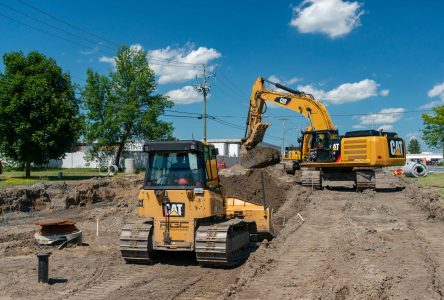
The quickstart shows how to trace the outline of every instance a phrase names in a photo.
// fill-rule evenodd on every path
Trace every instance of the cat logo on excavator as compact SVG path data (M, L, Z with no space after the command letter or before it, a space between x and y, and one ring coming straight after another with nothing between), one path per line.
M396 139L389 139L389 143L390 157L403 156L404 147L403 140L399 138L394 138Z
M288 105L290 103L291 99L292 98L284 97L276 97L275 99L275 103L276 102L283 105Z

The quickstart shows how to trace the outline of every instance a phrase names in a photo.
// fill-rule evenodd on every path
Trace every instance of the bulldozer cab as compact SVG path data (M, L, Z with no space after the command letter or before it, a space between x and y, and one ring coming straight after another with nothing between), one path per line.
M309 145L309 155L305 154L306 161L315 162L331 162L336 161L337 157L340 152L340 142L337 130L322 130L318 131L307 131L303 132L302 143L304 145Z
M219 181L216 163L216 156L217 152L213 145L211 145L197 141L172 141L150 142L145 142L144 151L148 153L144 189L169 189L194 189L214 187L219 185Z

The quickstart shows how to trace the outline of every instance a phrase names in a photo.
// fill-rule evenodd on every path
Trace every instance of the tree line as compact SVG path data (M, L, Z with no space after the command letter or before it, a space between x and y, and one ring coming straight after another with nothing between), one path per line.
M172 107L173 103L166 96L156 93L155 75L148 63L146 51L125 46L118 50L115 60L115 69L103 76L89 68L85 85L77 96L69 74L65 72L57 64L55 60L35 51L26 55L21 52L10 52L3 55L4 72L0 74L0 156L18 163L25 168L25 177L31 177L31 164L46 164L52 159L60 159L80 141L93 145L91 153L93 157L100 151L104 150L114 154L114 164L118 165L126 143L138 140L155 139L172 139L173 124L159 119L166 109Z

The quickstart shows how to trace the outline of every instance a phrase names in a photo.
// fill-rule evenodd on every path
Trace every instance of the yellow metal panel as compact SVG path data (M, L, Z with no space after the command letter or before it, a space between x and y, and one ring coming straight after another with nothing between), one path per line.
M167 197L166 201L176 203L184 203L184 218L194 218L196 219L214 216L222 216L224 212L223 207L223 200L220 194L208 190L204 190L203 194L194 194L193 190L189 190L192 195L191 199L188 199L187 190L166 190ZM154 190L142 190L139 194L139 200L143 202L143 206L139 206L138 211L139 216L144 217L163 218L163 208L162 204L163 198L156 195ZM180 217L171 217L175 219Z
M161 250L194 250L194 238L195 226L194 219L186 218L172 218L170 217L168 221L167 218L156 218L154 224L154 249ZM167 228L171 241L170 243L165 243L164 238L164 234Z
M255 221L257 226L258 232L267 233L272 234L271 215L270 209L258 204L253 203L240 199L232 197L227 197L226 201L227 213L227 217L233 217L241 213L246 220L251 220Z

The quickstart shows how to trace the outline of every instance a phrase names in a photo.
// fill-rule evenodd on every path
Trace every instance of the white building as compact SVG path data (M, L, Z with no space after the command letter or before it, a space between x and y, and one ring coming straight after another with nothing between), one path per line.
M239 157L240 151L241 140L239 139L207 139L207 142L213 144L218 150L220 156L233 157Z
M419 154L408 154L406 155L406 159L407 161L416 160L421 160L421 161L425 159L427 161L439 161L443 160L443 154L437 154L430 152L423 152Z
M231 157L239 157L240 153L241 139L207 139L207 142L212 144L218 149L219 153L220 156ZM275 148L279 150L280 150L280 147L275 145L263 142L259 144L259 147L268 147Z

